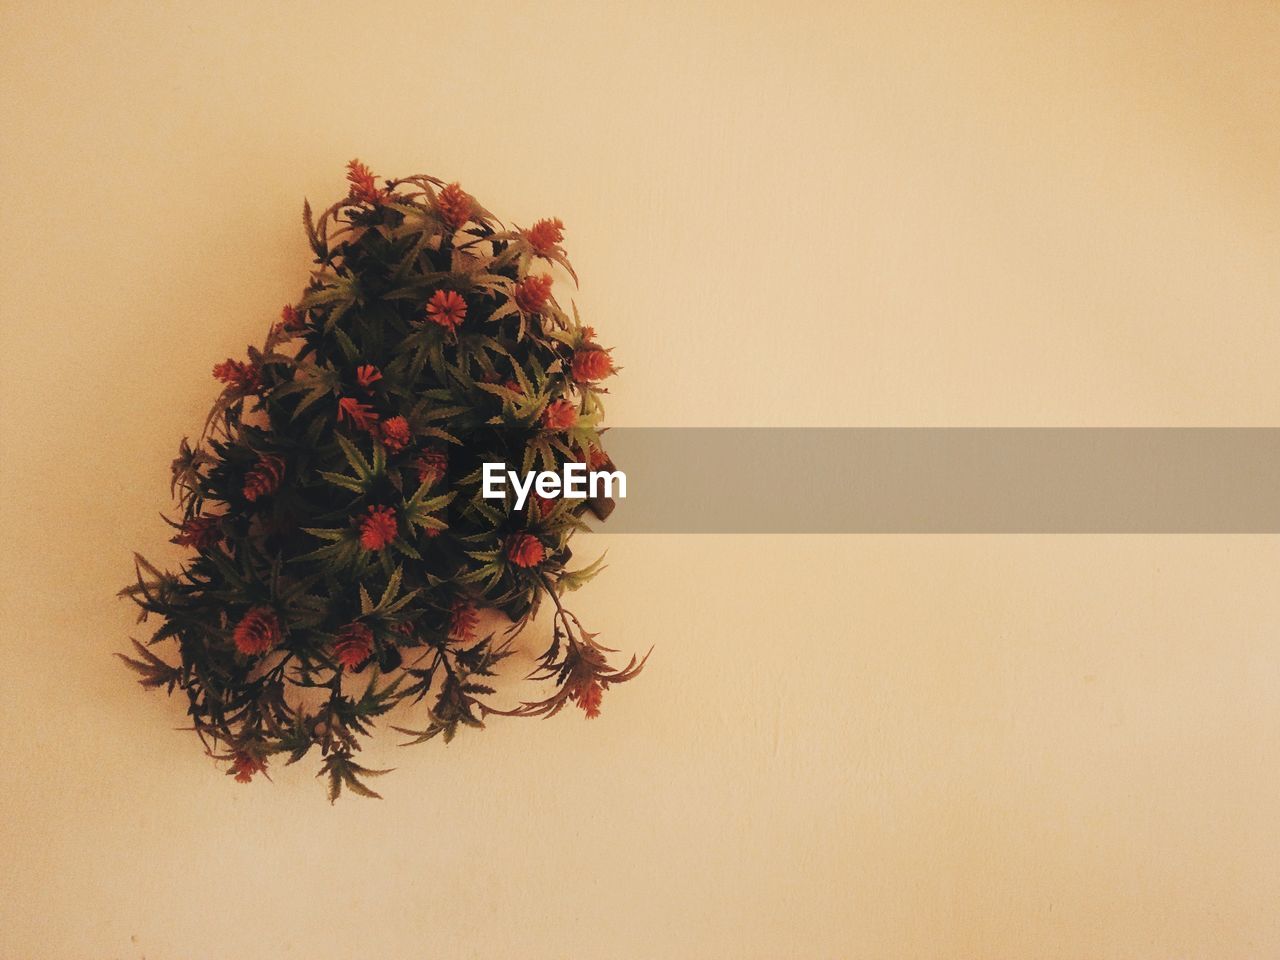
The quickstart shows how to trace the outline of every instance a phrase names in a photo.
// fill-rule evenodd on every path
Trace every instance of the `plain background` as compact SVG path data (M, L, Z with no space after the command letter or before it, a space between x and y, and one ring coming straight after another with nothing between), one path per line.
M457 180L509 223L559 215L583 284L575 299L622 361L610 420L623 425L1277 425L1280 335L1280 11L1272 2L815 3L4 3L0 23L3 367L0 373L3 554L0 953L7 958L775 958L1254 958L1280 955L1279 545L1275 537L605 537L612 566L576 604L612 647L656 650L642 679L608 693L600 720L502 721L452 744L400 749L388 733L368 757L400 768L378 783L387 799L328 804L307 763L242 788L202 755L175 702L142 693L112 657L138 629L119 589L135 548L167 563L168 463L215 396L210 365L254 342L307 279L300 204L341 195L343 163L357 155L384 176L426 172Z

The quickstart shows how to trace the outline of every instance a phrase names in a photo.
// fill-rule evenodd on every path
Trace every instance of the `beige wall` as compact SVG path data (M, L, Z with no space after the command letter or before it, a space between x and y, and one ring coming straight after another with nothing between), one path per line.
M369 759L398 766L381 802L327 803L305 764L243 789L202 757L176 703L143 695L110 657L133 630L131 609L114 599L135 548L172 561L157 512L167 506L167 464L213 398L210 363L244 348L306 279L299 202L335 197L344 161L357 154L385 175L424 171L457 179L508 220L561 215L583 284L578 301L627 366L611 409L618 424L1276 425L1280 238L1280 12L1268 2L748 4L114 3L3 4L0 408L3 614L0 657L0 956L7 958L835 958L1244 958L1280 956L1279 545L1274 537L604 537L613 564L578 606L614 647L657 649L643 679L609 694L600 720L500 721L445 748L378 746Z

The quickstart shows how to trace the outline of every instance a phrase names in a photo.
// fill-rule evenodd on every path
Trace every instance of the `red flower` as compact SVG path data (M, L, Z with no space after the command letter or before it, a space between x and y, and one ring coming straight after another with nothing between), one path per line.
M437 198L436 204L441 217L448 226L454 230L458 229L471 219L474 208L474 200L470 195L463 191L458 183L454 182L443 188Z
M607 351L594 347L586 347L575 352L572 359L571 368L574 379L583 383L601 380L611 375L614 371L611 357Z
M214 378L242 393L247 394L257 392L260 386L259 370L256 364L242 362L229 358L223 362L215 365L212 370Z
M427 307L427 319L453 332L465 319L467 311L467 304L463 297L455 291L438 290L431 297Z
M274 610L265 606L259 606L248 611L233 630L233 641L238 651L243 654L252 656L264 653L277 645L281 638L281 629L278 617Z
M255 502L262 497L270 495L277 491L285 473L285 464L282 458L274 455L259 455L258 463L246 473L243 489L243 496L251 502Z
M542 421L546 429L556 431L568 430L576 423L578 415L575 405L567 400L561 399L553 402L544 411Z
M507 554L510 561L517 566L527 568L540 564L545 558L545 547L536 537L527 533L520 533L513 536L508 543Z
M370 506L366 517L360 523L360 543L366 550L375 551L382 550L396 538L398 530L397 520L393 508L382 506Z
M376 366L369 364L358 366L356 373L356 378L359 385L367 390L372 384L383 378L382 375Z
M387 191L377 187L374 176L367 166L357 159L352 159L347 165L348 172L346 178L351 186L349 198L359 201L378 205L387 196Z
M345 397L338 400L338 420L348 419L357 428L365 431L372 432L376 429L379 417L370 405L349 397Z
M538 220L529 230L522 231L536 254L545 258L555 252L558 245L562 242L564 225L559 218Z
M514 299L518 307L525 313L537 313L541 311L549 298L553 281L552 277L548 275L526 277L515 288Z
M267 765L267 760L253 757L243 752L237 751L234 755L229 773L233 774L236 781L240 783L249 783L257 772L265 772Z
M582 708L588 719L597 718L600 714L600 707L602 699L603 689L601 683L593 677L589 682L581 686L571 697Z
M601 448L589 444L583 451L583 462L587 465L590 470L597 470L602 469L610 465L610 458L606 452Z
M468 600L460 597L455 598L451 606L448 637L452 640L465 642L473 639L475 628L478 623L478 612L474 604Z
M281 326L284 330L291 331L297 331L305 328L306 323L305 316L301 313L292 305L286 305L282 308L281 315Z
M189 518L184 521L178 534L172 538L171 542L181 546L193 547L199 550L205 550L215 545L222 539L223 535L220 525L221 516L201 515Z
M380 428L381 441L389 451L394 453L403 450L408 444L411 438L409 426L406 419L402 416L395 416L383 422Z
M535 493L531 500L536 507L538 516L545 519L555 508L558 502L557 498L547 498Z
M448 456L446 451L437 448L433 448L426 451L415 459L414 464L418 474L419 483L434 484L443 478L447 469Z
M340 630L333 646L334 657L344 669L354 669L367 660L372 653L373 645L373 633L367 625L359 622L354 622L347 625Z

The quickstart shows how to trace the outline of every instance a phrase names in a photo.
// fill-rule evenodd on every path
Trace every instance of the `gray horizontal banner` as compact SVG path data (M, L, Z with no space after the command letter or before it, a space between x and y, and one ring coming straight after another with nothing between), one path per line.
M605 434L605 445L616 466L626 474L626 495L600 530L627 533L1280 533L1280 428L878 428L820 429L616 428Z

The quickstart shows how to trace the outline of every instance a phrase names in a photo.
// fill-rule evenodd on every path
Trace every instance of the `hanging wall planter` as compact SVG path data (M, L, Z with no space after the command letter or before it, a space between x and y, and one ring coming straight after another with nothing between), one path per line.
M563 224L543 219L527 229L506 229L458 186L420 175L378 184L363 163L350 162L348 196L314 219L308 205L303 213L316 266L305 294L270 330L261 349L215 365L213 374L224 386L197 444L184 440L172 476L181 511L173 541L194 551L178 573L164 572L139 557L136 583L123 591L161 625L127 662L148 686L183 692L198 737L235 779L246 783L272 763L318 756L333 799L343 788L374 797L354 756L377 718L402 701L418 720L402 729L415 741L453 738L460 726L480 727L486 715L548 716L571 704L593 717L608 687L637 675L644 661L611 668L606 650L563 605L562 596L589 580L597 564L571 571L569 542L589 506L603 514L606 504L532 496L522 507L481 496L482 464L499 461L519 470L559 470L567 463L608 464L601 440L603 385L615 371L610 351L556 302L550 268L558 264L576 279L561 244ZM521 627L547 601L554 606L553 638L539 660L541 677L553 681L551 696L504 710L489 703L494 665L509 653L509 637L478 635L478 611L496 607Z

